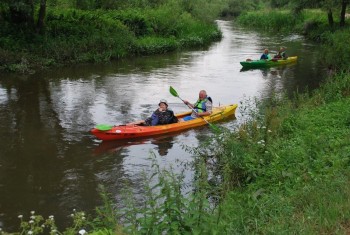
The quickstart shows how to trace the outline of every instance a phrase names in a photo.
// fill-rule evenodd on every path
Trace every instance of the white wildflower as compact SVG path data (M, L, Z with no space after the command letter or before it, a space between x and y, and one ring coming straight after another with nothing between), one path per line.
M23 218L23 215L19 215L18 218L21 219Z
M87 218L83 217L82 216L82 220L85 220Z
M272 132L269 128L268 132L271 133Z
M50 214L49 219L53 220L55 218L53 217L55 216L51 215Z
M74 214L69 215L72 217L74 217Z
M31 218L30 219L34 220L35 218L35 216L33 215L29 217Z
M29 212L33 215L35 214L35 211L33 211Z
M33 231L28 231L28 233L29 235L33 234Z
M30 220L29 222L30 224L34 223L34 220Z
M81 235L83 235L87 233L85 229L81 229L78 233Z

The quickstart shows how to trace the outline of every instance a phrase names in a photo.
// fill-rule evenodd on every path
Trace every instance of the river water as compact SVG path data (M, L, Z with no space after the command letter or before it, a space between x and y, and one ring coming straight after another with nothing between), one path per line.
M155 110L160 99L167 99L170 107L176 112L185 111L187 107L169 93L169 86L173 86L182 98L193 102L197 99L199 90L204 89L213 99L214 106L241 102L251 97L262 99L283 91L292 97L295 91L303 92L318 86L325 73L316 63L317 56L315 44L308 42L298 35L271 35L243 29L229 21L217 21L223 33L223 39L207 48L197 50L123 60L100 65L82 65L49 70L26 76L4 74L0 76L0 227L7 231L13 231L19 228L18 215L22 214L27 217L32 210L45 216L54 215L60 225L70 223L69 215L73 209L90 211L101 203L97 187L102 183L116 199L125 185L131 187L135 195L142 195L142 180L145 172L150 171L154 160L162 167L172 166L180 172L182 163L192 160L192 156L184 147L195 147L211 133L208 127L202 127L167 136L120 142L102 142L94 138L88 131L98 123L120 124L145 118ZM282 45L287 47L287 55L298 55L298 62L292 65L267 69L243 70L239 62L248 58L258 59L264 48L269 48L273 53ZM235 117L218 124L233 129L246 117L238 107ZM191 172L186 172L186 178L191 179ZM155 153L152 161L150 152Z

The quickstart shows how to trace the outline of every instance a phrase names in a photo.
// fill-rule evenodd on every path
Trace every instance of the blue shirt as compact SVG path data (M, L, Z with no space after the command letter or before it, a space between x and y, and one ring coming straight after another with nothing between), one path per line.
M270 58L269 54L262 54L260 58L260 60L269 60Z

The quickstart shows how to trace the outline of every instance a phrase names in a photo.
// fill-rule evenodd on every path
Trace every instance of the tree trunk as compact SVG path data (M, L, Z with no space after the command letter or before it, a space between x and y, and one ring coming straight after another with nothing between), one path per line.
M340 27L344 27L345 25L345 19L346 9L348 2L348 0L342 0L342 4L340 18Z
M334 24L334 21L332 11L330 7L328 10L327 17L328 15L328 22L330 27L333 28Z
M46 13L46 0L41 0L40 2L40 6L38 18L37 25L37 31L38 33L42 33L43 31L44 25L44 21Z

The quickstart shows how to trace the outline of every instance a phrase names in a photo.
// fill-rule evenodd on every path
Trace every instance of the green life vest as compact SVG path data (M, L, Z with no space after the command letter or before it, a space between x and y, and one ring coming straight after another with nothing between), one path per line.
M195 110L199 113L206 112L206 107L205 103L208 101L208 97L203 100L197 100L197 101L194 106Z

